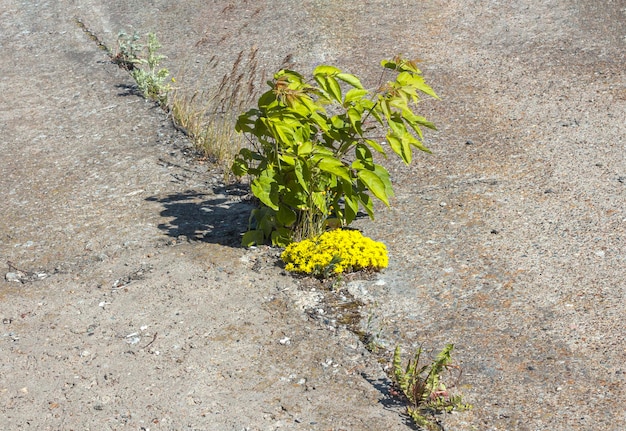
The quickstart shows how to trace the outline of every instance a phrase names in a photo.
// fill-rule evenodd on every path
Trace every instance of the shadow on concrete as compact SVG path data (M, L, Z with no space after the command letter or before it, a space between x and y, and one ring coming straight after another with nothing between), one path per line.
M247 230L250 212L255 207L252 202L245 200L234 200L232 196L242 196L247 193L238 186L218 187L213 194L190 191L172 194L162 197L150 197L145 200L161 203L164 208L159 215L170 220L166 223L161 223L158 227L171 237L178 239L182 237L190 241L202 241L234 247L241 247L241 235Z
M403 421L408 428L415 430L421 430L422 428L417 427L410 417L404 413L406 408L406 404L400 397L392 395L391 390L393 384L389 378L379 378L375 379L370 377L364 373L360 375L377 390L383 397L379 402L385 409L402 413Z
M116 94L121 97L128 97L130 96L143 97L143 93L139 90L138 86L134 84L118 84L114 86L120 91Z

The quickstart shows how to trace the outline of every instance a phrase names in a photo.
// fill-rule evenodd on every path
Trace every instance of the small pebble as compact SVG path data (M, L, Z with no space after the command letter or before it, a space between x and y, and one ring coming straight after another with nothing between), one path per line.
M21 280L23 276L23 273L17 272L7 272L5 276L5 280L9 282L20 282L21 284Z

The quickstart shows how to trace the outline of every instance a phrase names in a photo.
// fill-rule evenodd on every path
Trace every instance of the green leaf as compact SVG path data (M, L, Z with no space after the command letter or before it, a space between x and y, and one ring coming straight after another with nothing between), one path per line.
M272 91L267 91L260 97L257 104L259 108L259 109L264 110L268 109L269 107L277 102L276 96L274 92Z
M272 231L276 226L274 216L274 212L270 209L266 207L263 207L253 211L254 217L256 221L256 225L257 229L262 231L265 238L269 238Z
M389 143L393 151L403 159L405 163L407 163L402 150L402 140L398 136L394 134L394 132L390 130L387 134L386 137L387 142Z
M310 172L306 163L302 163L300 160L296 160L295 168L294 169L298 182L305 192L309 193Z
M314 78L320 87L323 92L325 92L324 97L330 96L336 101L340 103L342 102L341 97L341 89L336 79L332 75L322 74L315 74Z
M345 212L344 219L345 217L344 223L347 225L354 221L358 212L359 202L358 197L354 195L350 194L350 195L346 194L344 197L345 205Z
M313 150L313 143L309 141L301 143L296 147L296 152L298 156L306 156L310 154Z
M439 96L435 93L433 89L422 80L422 82L417 85L415 85L416 88L424 93L429 95L434 98L440 100Z
M246 148L242 148L239 153L239 156L243 157L246 160L254 160L259 161L263 160L263 157L258 152L250 150L251 149Z
M351 168L356 171L365 170L370 170L370 171L374 170L374 165L372 162L368 163L361 160L356 160L351 164Z
M337 79L339 79L358 89L362 89L364 88L359 79L355 76L351 74L345 73L339 73L335 75Z
M324 115L315 112L311 114L310 118L313 122L315 126L319 127L319 128L322 132L326 133L330 130L330 126L328 120L328 118Z
M315 75L314 78L323 92L322 95L323 98L328 98L330 91L329 92L329 87L328 80L326 75Z
M276 220L278 224L287 227L291 226L296 221L297 217L295 212L290 208L282 204L276 214Z
M386 168L381 165L375 164L374 169L375 174L381 179L385 186L385 192L388 197L393 197L394 193L389 173Z
M347 113L351 124L357 133L361 136L363 135L363 131L361 126L362 116L360 112L359 112L354 108L348 108Z
M272 118L269 122L268 126L273 132L275 139L284 144L294 143L294 131L287 123L284 118Z
M249 247L255 245L262 245L264 242L264 236L262 230L254 229L256 230L250 230L243 235L242 240L242 247Z
M392 114L392 116L387 118L389 126L393 131L396 136L400 137L404 136L407 132L406 126L405 126L403 121L402 120L397 114Z
M290 229L284 228L277 228L271 235L271 241L273 246L280 247L285 247L292 242L292 234Z
M296 161L296 159L291 155L285 154L283 154L279 156L279 160L285 163L290 166L294 166Z
M237 157L234 161L232 166L231 169L235 176L240 177L241 177L247 174L248 170L248 164L246 161L239 157Z
M333 149L318 145L314 149L316 157L323 156L334 157L334 154ZM317 161L317 158L314 160Z
M314 69L313 74L314 76L321 75L335 75L341 73L341 70L336 67L327 65L320 65Z
M264 204L275 211L279 209L278 204L275 194L276 193L272 193L275 186L276 182L274 178L268 175L262 175L252 181L251 186L251 190L256 197ZM262 173L266 174L267 170Z
M389 105L392 107L399 109L400 111L409 110L408 103L409 101L405 94L403 95L406 97L397 97L389 99ZM405 87L399 87L401 88L397 91L402 94L407 92L402 89Z
M365 96L370 93L367 90L363 89L353 88L348 91L345 95L343 106L345 107L353 102L360 101Z
M334 77L330 76L327 79L328 87L328 91L333 97L337 102L341 103L342 101L342 97L341 90L340 86L338 82Z
M425 146L424 145L422 142L416 139L415 139L410 142L410 143L418 149L427 153L432 153L432 151Z
M398 74L396 78L396 82L402 86L413 86L421 80L423 83L423 78L417 74L406 71L403 71Z
M328 211L326 200L326 196L324 193L320 192L312 192L311 196L313 203L318 210L323 214L325 215L329 212Z
M323 171L331 174L336 175L346 180L351 181L351 178L348 170L341 161L333 157L329 156L322 156L316 155L315 159L315 163L318 168Z
M409 86L414 88L439 100L439 98L432 88L426 84L423 77L415 73L405 71L400 73L396 78L396 82L403 86Z
M320 112L324 113L326 112L324 108L320 105L316 103L315 102L311 97L306 96L302 96L300 101L304 105L305 105L309 112L309 115L319 111Z
M376 151L381 154L386 156L386 154L384 150L380 144L374 140L369 139L365 139L365 142Z
M289 181L283 191L281 195L281 205L286 205L292 208L300 209L304 209L308 207L308 192L304 190L300 184L295 181Z
M279 70L274 76L274 80L278 80L283 77L287 78L289 82L293 82L300 83L304 82L304 76L299 73L295 71L288 69L281 69L283 70Z
M392 116L392 112L390 106L389 101L385 99L381 99L383 100L380 100L380 109L385 117L389 120Z
M396 70L397 66L395 62L388 60L382 60L381 63L381 65L385 68Z
M414 137L407 132L401 137L402 151L402 157L407 165L411 163L412 159L412 151L411 144L418 141Z
M373 157L371 152L365 144L359 143L355 147L355 155L357 160L354 162L361 162L363 166L367 169L373 170L374 168ZM353 166L354 168L354 163Z
M375 102L368 99L362 99L361 104L365 109L367 111L371 114L378 123L382 125L384 124L382 118L381 114L382 110L381 105L384 99L379 94L377 101Z
M422 126L429 128L433 130L437 130L435 125L427 120L423 117L415 114L410 110L402 110L402 116L405 120L417 134L421 137L422 135L420 128Z
M387 196L385 183L381 179L375 172L368 170L361 170L357 172L357 176L376 197L388 206L389 206L389 201Z
M374 220L374 212L373 203L370 197L367 193L359 193L359 200L361 204L361 205L365 210L370 218L370 219Z
M307 96L301 96L293 98L289 104L289 108L298 114L304 117L310 115L311 111L309 104L305 103Z

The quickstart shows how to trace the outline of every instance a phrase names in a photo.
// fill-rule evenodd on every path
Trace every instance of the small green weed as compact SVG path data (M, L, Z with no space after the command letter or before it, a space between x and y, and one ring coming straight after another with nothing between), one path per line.
M160 67L160 63L167 57L159 53L161 45L154 33L148 33L144 44L139 33L135 31L131 36L123 31L118 32L117 49L112 49L79 18L75 17L74 22L100 49L104 50L115 64L130 73L144 97L157 102L170 116L175 126L186 134L205 158L217 163L223 168L227 180L235 156L246 143L246 139L233 129L239 113L250 106L257 94L256 88L258 68L257 56L258 48L253 47L247 58L240 52L229 73L225 74L217 87L212 89L192 90L172 86L169 77L170 73L168 69ZM207 66L217 65L216 55L207 62ZM177 81L171 77L172 83ZM261 76L261 82L266 77Z
M112 60L122 68L128 70L138 86L139 91L143 94L145 98L156 101L162 107L167 109L168 95L171 89L168 78L170 73L168 69L159 67L160 62L167 57L157 52L162 47L154 33L147 33L147 44L143 46L140 42L140 37L136 31L131 37L122 31L118 36L118 52L112 56Z
M135 31L132 36L123 31L118 32L118 38L117 43L118 45L116 53L111 55L112 61L119 66L119 67L128 71L132 71L139 62L139 58L144 47L139 43L140 37L139 33Z
M406 367L402 367L401 348L397 345L393 358L393 372L392 377L395 384L407 401L407 413L417 425L427 430L438 430L439 428L435 421L433 414L456 410L460 411L470 409L471 405L463 403L461 395L452 395L450 391L452 387L448 387L444 384L442 374L453 368L460 368L451 364L451 355L453 348L453 344L448 344L436 357L432 362L420 366L420 361L423 351L420 346L412 360L410 359Z
M375 331L374 326L374 313L370 310L367 321L365 329L358 334L360 339L364 345L367 350L371 353L377 354L380 351L385 351L385 345L381 342L381 338L384 328L383 326L379 326Z

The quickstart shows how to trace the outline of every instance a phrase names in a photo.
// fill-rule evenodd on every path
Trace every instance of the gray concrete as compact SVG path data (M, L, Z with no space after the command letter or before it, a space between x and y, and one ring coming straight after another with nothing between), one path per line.
M376 221L357 222L366 235L388 244L392 264L377 280L353 282L349 289L367 302L384 344L437 349L451 341L464 372L459 384L473 411L442 417L443 427L453 430L624 430L624 292L626 164L624 150L626 131L626 4L621 1L411 1L103 2L86 1L24 2L8 0L0 5L0 254L7 273L22 270L25 282L46 273L42 281L0 284L0 421L6 429L403 429L408 427L388 395L383 370L350 333L310 321L298 306L317 308L315 295L279 273L268 250L247 251L234 247L237 231L244 228L248 206L236 191L220 188L220 175L184 156L189 144L173 129L162 111L128 92L131 79L109 61L73 20L77 16L109 46L120 29L157 32L168 57L167 66L190 88L216 82L241 52L258 46L261 66L269 74L285 59L303 71L326 61L376 82L378 60L400 52L421 57L425 76L443 100L423 102L423 113L440 127L426 138L433 155L419 154L411 168L389 160L397 195L390 210L381 208ZM202 69L215 54L218 65L208 73Z

